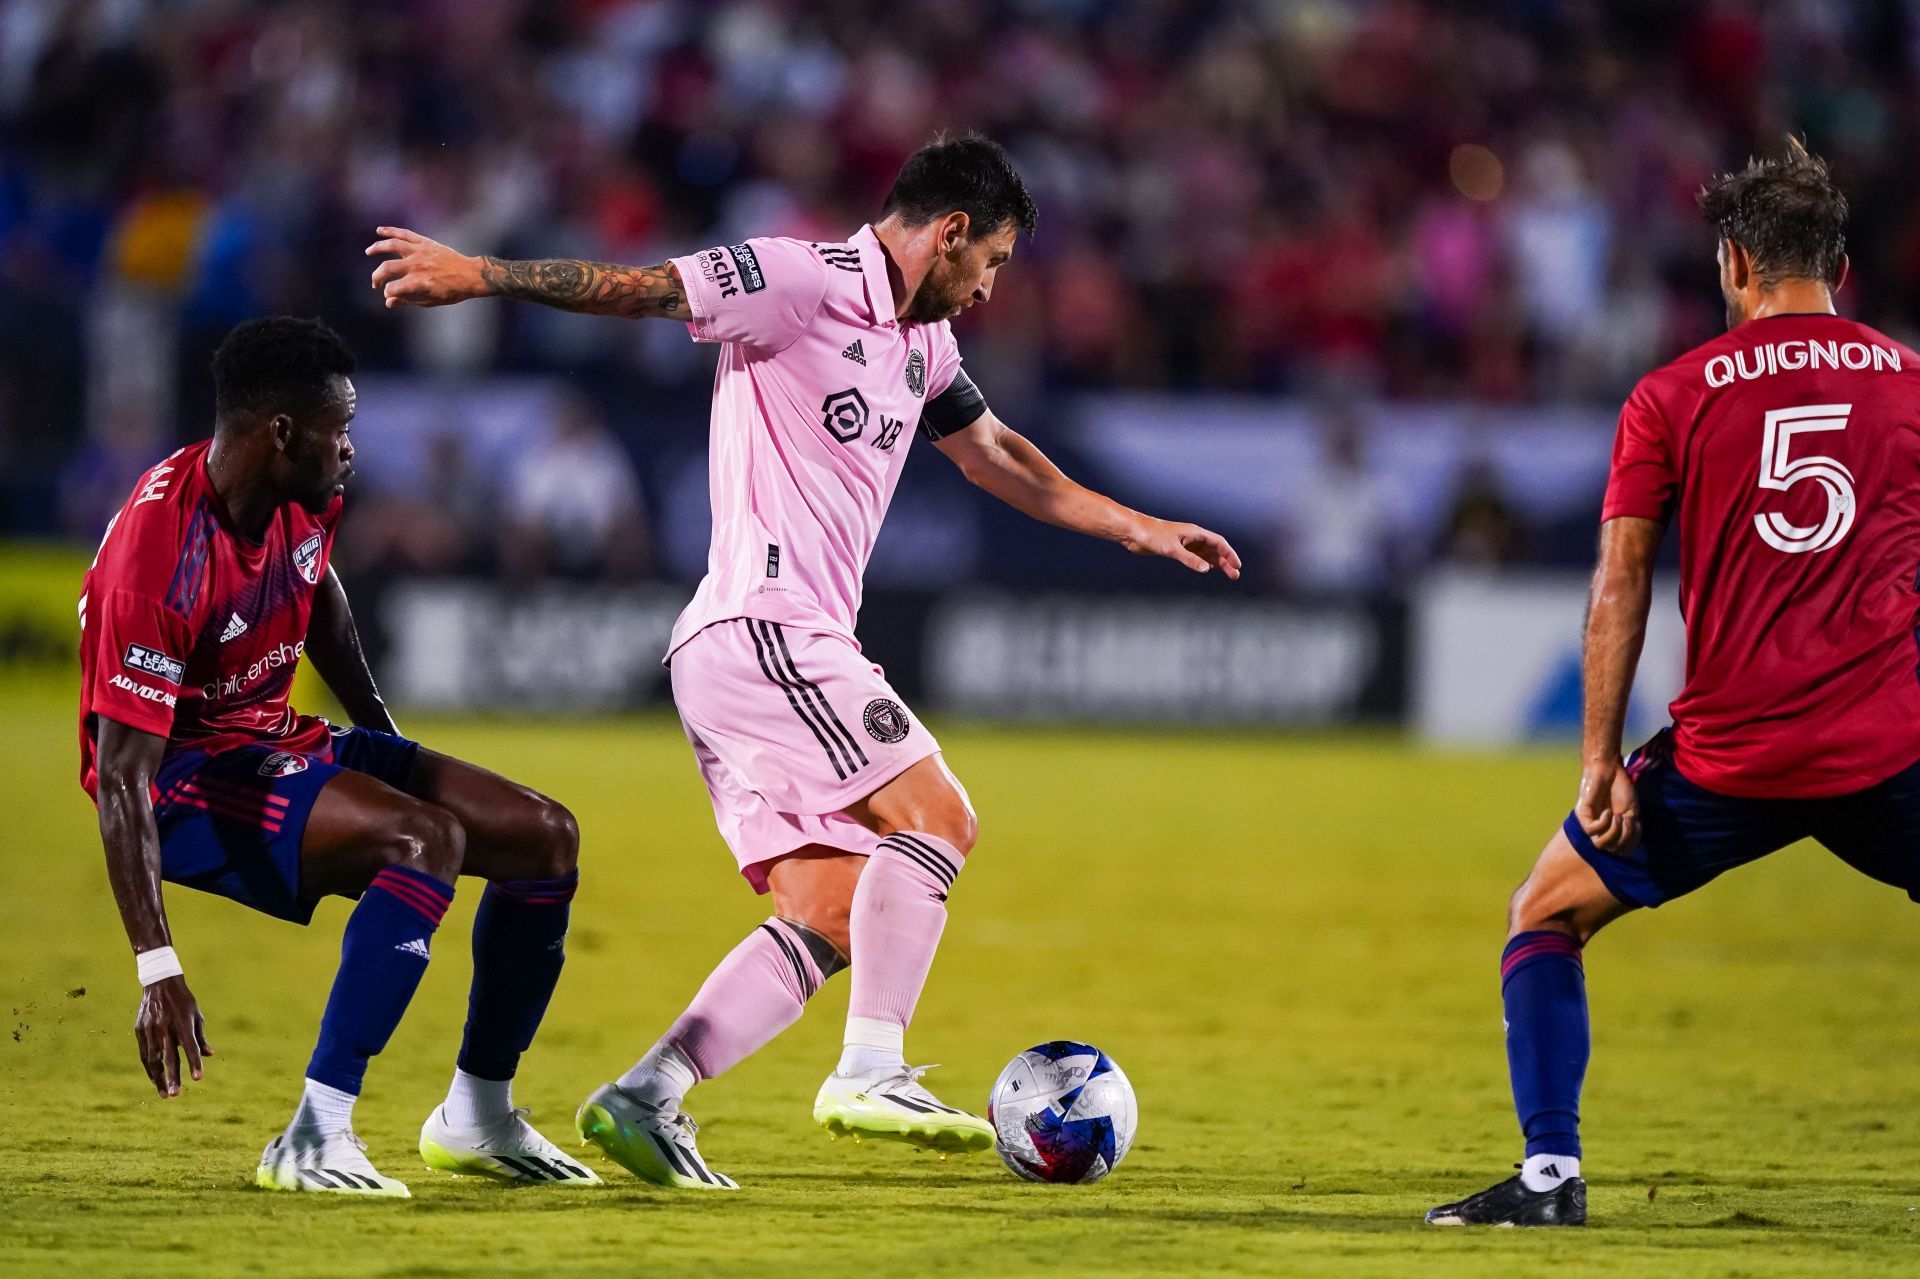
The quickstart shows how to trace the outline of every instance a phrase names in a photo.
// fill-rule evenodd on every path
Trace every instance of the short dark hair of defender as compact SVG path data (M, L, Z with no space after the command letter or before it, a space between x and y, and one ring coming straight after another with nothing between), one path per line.
M1784 156L1750 160L1744 170L1719 176L1703 189L1698 199L1703 213L1722 235L1745 251L1761 281L1769 288L1788 278L1812 279L1837 287L1845 258L1845 225L1848 214L1848 201L1831 180L1826 162L1809 151L1800 139L1789 136Z
M968 214L970 239L977 241L1011 222L1030 238L1037 225L1037 207L1001 145L974 133L957 138L938 137L908 157L882 207L882 219L897 214L908 226L921 226L956 210Z
M330 395L333 376L349 377L357 361L343 339L321 320L272 315L248 320L234 327L217 349L212 360L216 416L221 421L265 413L299 413L316 407Z

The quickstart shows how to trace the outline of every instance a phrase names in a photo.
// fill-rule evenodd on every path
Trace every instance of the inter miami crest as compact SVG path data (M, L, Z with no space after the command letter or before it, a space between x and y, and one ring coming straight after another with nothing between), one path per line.
M861 436L869 420L869 406L857 389L850 388L827 396L822 404L823 426L840 442L849 443Z
M322 543L322 536L316 533L301 543L293 552L293 562L301 577L310 584L317 584L320 575L319 559Z
M909 353L905 368L905 381L908 388L916 398L923 398L926 387L926 363L923 354L918 350L914 350Z
M885 698L876 698L867 705L864 714L864 725L870 735L884 744L894 744L904 739L910 730L906 710L898 702Z

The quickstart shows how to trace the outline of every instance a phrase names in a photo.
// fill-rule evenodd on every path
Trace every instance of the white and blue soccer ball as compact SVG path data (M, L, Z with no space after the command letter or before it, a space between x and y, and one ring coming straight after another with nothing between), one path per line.
M1059 1040L1037 1046L1017 1055L1001 1073L989 1096L988 1116L996 1131L996 1149L1010 1169L1027 1180L1062 1183L1094 1183L1107 1175L1127 1156L1137 1128L1137 1103L1131 1084L1116 1063L1098 1048L1083 1042Z

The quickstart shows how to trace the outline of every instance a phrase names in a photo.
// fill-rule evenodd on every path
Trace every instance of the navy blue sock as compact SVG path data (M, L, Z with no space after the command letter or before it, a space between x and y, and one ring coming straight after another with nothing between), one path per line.
M342 940L342 958L323 1017L318 1041L306 1073L309 1079L358 1096L369 1059L383 1049L406 1009L427 967L430 940L452 899L453 887L425 873L398 866L380 870L349 917Z
M1515 1106L1526 1140L1525 1155L1552 1154L1579 1157L1578 1114L1579 1097L1590 1053L1590 1034L1580 947L1573 937L1557 931L1532 931L1513 936L1504 949L1501 970L1508 1060Z
M457 1066L463 1071L486 1080L511 1080L523 1052L529 1047L540 1024L564 963L564 944L578 873L563 877L546 880L499 881L488 885L477 912L472 939L473 973L468 1016Z

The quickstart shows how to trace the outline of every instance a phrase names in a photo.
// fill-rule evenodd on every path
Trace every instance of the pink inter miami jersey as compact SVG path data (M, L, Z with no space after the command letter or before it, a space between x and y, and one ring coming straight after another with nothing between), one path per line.
M720 620L751 618L852 637L861 599L862 576L927 401L947 390L960 371L960 355L948 324L908 325L899 322L881 245L869 225L843 244L817 244L785 238L759 238L674 259L688 296L693 338L722 345L714 386L709 453L713 529L706 576L673 631L669 655L702 629Z

